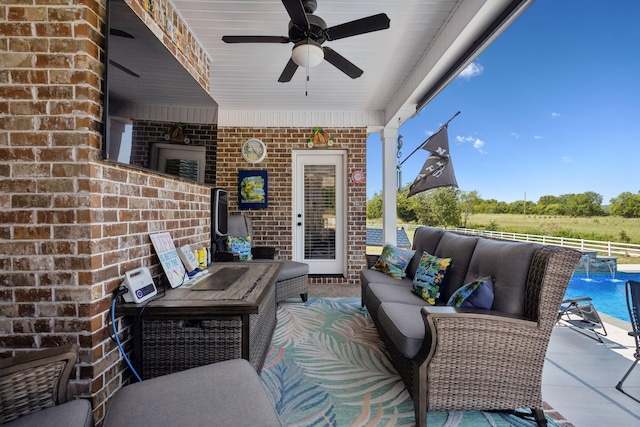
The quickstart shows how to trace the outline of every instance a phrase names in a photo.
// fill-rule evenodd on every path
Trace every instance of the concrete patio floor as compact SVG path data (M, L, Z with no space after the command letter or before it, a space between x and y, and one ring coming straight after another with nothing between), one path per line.
M619 320L601 313L608 334L601 343L567 326L557 325L552 334L543 371L543 399L570 423L576 427L607 426L640 426L640 404L619 391L615 387L634 361L635 341L627 334L631 329L630 323ZM637 366L622 387L635 397L640 399L640 367ZM640 271L640 265L620 265L618 271L636 272Z
M640 426L640 404L614 388L632 364L635 344L632 338L627 335L627 330L620 327L622 322L607 316L605 324L608 334L601 343L569 327L557 325L553 331L544 367L542 393L544 401L575 427L606 426ZM640 367L636 367L623 385L624 390L640 400Z

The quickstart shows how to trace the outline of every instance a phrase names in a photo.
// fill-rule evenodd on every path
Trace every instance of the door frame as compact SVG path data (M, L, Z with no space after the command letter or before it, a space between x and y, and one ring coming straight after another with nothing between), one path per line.
M292 231L292 257L293 261L305 262L304 253L304 226L297 226L297 215L304 207L303 200L299 200L299 195L302 195L303 187L303 179L298 179L298 162L301 157L339 156L342 164L336 171L336 251L336 261L340 266L341 273L331 273L327 275L336 275L341 274L344 278L348 277L348 237L347 233L348 217L348 202L347 198L348 192L347 173L348 151L344 149L313 150L309 149L293 149L292 154ZM310 265L310 274L322 274L313 272ZM342 221L337 219L342 217Z

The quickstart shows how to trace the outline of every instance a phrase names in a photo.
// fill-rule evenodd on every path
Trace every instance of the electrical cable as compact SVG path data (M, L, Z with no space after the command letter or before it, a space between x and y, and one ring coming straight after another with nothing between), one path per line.
M132 372L136 378L138 382L142 382L142 380L125 353L123 348L119 339L118 332L115 325L115 309L117 294L117 290L112 300L111 313L111 319L112 327L116 342L122 356L125 361Z

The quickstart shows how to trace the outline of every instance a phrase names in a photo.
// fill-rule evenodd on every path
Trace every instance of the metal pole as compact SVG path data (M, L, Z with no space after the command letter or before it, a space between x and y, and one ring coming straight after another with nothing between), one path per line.
M460 111L459 111L455 114L432 135L415 149L401 162L397 165L398 170L399 169L405 161L409 159L412 155L425 145L428 141L444 127L448 125L452 120L460 114Z

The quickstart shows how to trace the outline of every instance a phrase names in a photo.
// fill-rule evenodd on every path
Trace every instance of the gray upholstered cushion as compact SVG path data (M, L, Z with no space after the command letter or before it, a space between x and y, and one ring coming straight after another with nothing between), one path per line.
M282 281L309 274L309 264L288 260L257 259L255 259L251 262L266 263L281 263L282 265L278 276L276 282Z
M477 236L466 236L448 232L442 236L434 253L430 252L432 254L442 258L447 257L452 257L452 263L445 277L444 283L440 288L440 296L436 303L441 304L446 304L452 293L468 282L464 281L472 255L479 239Z
M91 405L89 401L84 399L78 399L69 401L65 403L38 411L19 418L9 423L1 424L5 427L31 427L35 426L42 427L58 427L62 426L69 427L91 427L94 425Z
M195 368L147 380L124 387L116 393L109 405L103 427L146 426L232 426L237 427L276 426L280 427L281 423L269 398L257 374L250 364L245 359L235 359Z
M383 283L393 285L400 285L405 282L409 284L409 288L411 285L411 279L405 278L401 279L397 279L386 274L382 272L370 269L363 269L360 273L360 279L365 288L369 283Z
M413 358L420 349L425 338L425 327L420 310L423 305L414 305L403 303L385 302L380 305L378 313L379 324L392 341L398 351L408 358Z
M283 261L279 261L282 263L282 266L276 281L281 281L286 280L305 275L309 274L309 264L286 260Z
M427 303L420 297L412 292L411 280L405 278L401 280L395 279L398 284L391 285L384 283L370 283L365 292L364 300L368 310L373 316L377 316L380 305L385 302L390 302L403 303L413 305L423 306Z
M488 239L479 239L471 259L465 280L465 283L473 281L479 277L492 276L494 280L493 286L494 292L493 310L500 311L521 316L524 312L524 301L527 278L534 253L543 246L533 243L499 241Z
M407 277L413 279L421 259L423 250L431 254L434 254L440 240L445 232L444 230L430 227L422 226L415 230L413 241L413 249L416 251L406 270Z
M228 218L228 235L236 237L244 237L252 235L251 224L247 224L248 221L246 220L244 215L240 214L231 214Z

